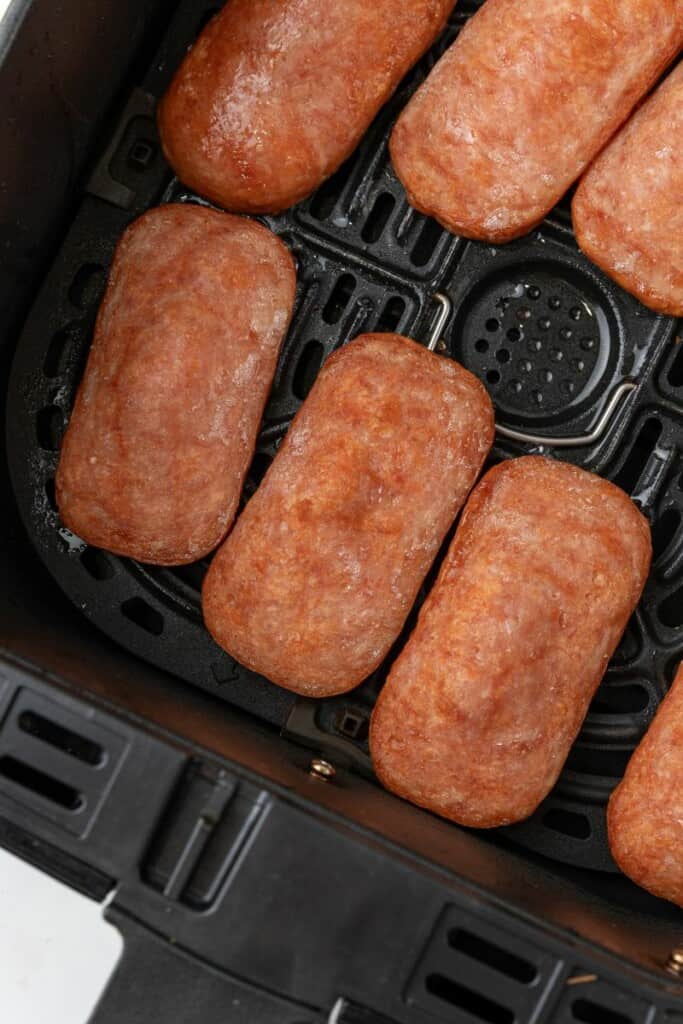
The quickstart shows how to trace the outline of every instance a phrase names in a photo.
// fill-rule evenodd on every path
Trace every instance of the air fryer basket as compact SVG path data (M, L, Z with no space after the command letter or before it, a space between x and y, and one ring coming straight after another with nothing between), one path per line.
M409 207L388 160L387 141L394 118L467 17L461 10L436 46L409 75L349 161L307 201L280 216L263 218L293 249L300 273L296 313L286 340L246 488L246 498L255 489L327 354L365 330L398 331L426 341L436 310L435 293L444 293L454 306L440 346L486 382L501 426L548 437L548 445L535 448L498 438L495 460L537 449L606 475L631 493L654 524L655 566L644 596L597 695L556 789L528 822L504 830L508 837L532 850L581 867L615 871L606 843L604 809L609 795L668 686L683 651L683 357L677 321L650 313L593 267L576 248L565 200L531 236L501 248L457 239ZM182 52L213 8L188 28L186 16L171 26L161 51L90 177L87 193L30 316L15 359L9 401L9 450L15 487L24 522L40 555L66 593L96 625L139 656L284 728L289 736L369 773L366 724L386 666L350 695L321 702L300 701L240 666L216 646L202 626L198 591L207 563L169 569L142 565L86 546L60 524L54 500L54 477L60 441L87 355L94 320L115 243L126 224L148 206L164 201L201 202L171 176L161 154L154 122L154 98L162 92ZM592 445L553 448L553 440L588 434L623 381L636 382L636 391L620 400L601 437Z

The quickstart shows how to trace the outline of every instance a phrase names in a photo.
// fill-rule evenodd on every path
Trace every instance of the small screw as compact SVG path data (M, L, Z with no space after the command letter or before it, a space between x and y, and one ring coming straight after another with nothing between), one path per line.
M333 781L336 775L336 768L329 762L321 758L316 757L311 760L309 768L309 774L315 778L327 782Z
M676 947L670 954L665 965L668 972L673 975L679 978L683 978L683 947Z

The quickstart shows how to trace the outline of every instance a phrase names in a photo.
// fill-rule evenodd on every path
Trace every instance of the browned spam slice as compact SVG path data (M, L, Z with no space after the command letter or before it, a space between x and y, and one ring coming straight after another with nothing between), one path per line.
M667 899L683 907L683 791L681 787L681 775L683 771L683 664L669 692L660 706L646 734L630 760L623 780L612 794L608 807L608 833L611 852L621 870L635 882L657 896Z
M676 69L598 157L582 180L574 199L572 208L575 233L582 250L609 275L646 305L660 313L683 317L683 161L680 156L683 139L683 62Z
M88 543L147 562L162 564L190 563L211 551L222 540L234 519L243 479L253 454L259 424L294 301L295 271L289 251L268 229L247 220L192 205L180 204L158 207L131 224L116 249L107 290L99 312L91 351L62 447L56 482L58 508L66 526Z
M478 475L493 440L493 408L482 384L461 366L397 335L370 334L361 336L328 359L256 495L250 500L229 538L215 556L203 586L203 609L207 626L218 643L243 664L290 690L311 696L325 696L349 690L366 678L382 661L399 634L421 584L449 528Z
M679 0L581 0L488 0L464 28L397 121L390 144L392 161L413 205L459 235L502 243L528 232L543 219L628 116L683 45L683 7Z
M231 0L203 32L178 71L159 108L159 126L165 154L179 176L188 185L227 209L244 212L275 212L292 205L316 189L351 154L378 111L407 72L440 33L456 0Z
M530 815L554 785L609 660L638 601L649 568L651 547L648 523L627 496L613 484L568 464L532 456L506 462L489 471L473 492L435 584L420 613L416 627L391 670L373 714L370 739L371 755L380 782L399 795L465 826L490 827L512 823Z

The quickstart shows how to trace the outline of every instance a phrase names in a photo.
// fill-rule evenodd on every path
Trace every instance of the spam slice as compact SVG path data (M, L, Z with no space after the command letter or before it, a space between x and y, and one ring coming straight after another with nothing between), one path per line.
M628 116L683 46L683 9L679 0L527 0L488 0L463 29L399 118L391 138L391 159L413 205L459 235L502 243L528 232L543 219Z
M609 660L638 601L651 561L649 525L625 493L607 481L570 465L530 455L490 469L473 492L435 584L420 613L416 627L391 670L373 714L370 738L371 755L378 778L390 790L453 821L473 827L491 827L516 822L530 815L554 785Z
M203 32L178 71L159 108L159 127L165 154L182 181L224 208L239 212L277 212L298 202L317 188L349 156L379 110L406 73L441 32L456 0L231 0Z
M63 523L87 543L146 562L173 564L190 563L211 551L223 539L235 516L244 476L252 457L259 424L295 299L295 271L290 253L269 230L253 222L192 205L180 204L155 208L133 223L125 232L116 250L107 290L99 312L91 350L62 448L56 480L57 500Z
M612 855L622 871L638 884L656 895L683 907L683 793L681 789L681 773L683 769L683 664L669 692L658 709L656 716L628 764L624 778L611 796L607 814L609 842Z
M683 317L683 162L680 157L683 137L683 63L679 65L664 83L598 157L581 182L573 202L573 223L579 245L588 256L623 287L656 312Z
M399 634L423 580L447 532L477 476L494 439L492 403L479 381L457 364L397 335L367 334L356 339L328 359L255 496L250 500L227 541L215 555L203 587L203 608L206 625L218 643L243 664L296 693L320 697L348 691L367 677L383 660Z

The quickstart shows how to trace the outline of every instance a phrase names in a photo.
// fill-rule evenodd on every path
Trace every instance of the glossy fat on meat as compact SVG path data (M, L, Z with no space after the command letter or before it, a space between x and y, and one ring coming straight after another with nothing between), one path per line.
M553 787L609 660L638 601L649 568L651 547L648 523L628 497L614 485L569 464L532 456L506 462L489 471L473 492L435 584L420 613L418 623L391 670L371 719L370 749L377 776L388 789L455 822L474 827L494 827L528 817Z
M572 207L574 227L579 245L588 256L623 287L652 309L673 316L683 316L683 161L680 154L683 141L683 66L682 62L600 155L584 177L576 193Z
M504 242L524 234L541 221L628 116L683 45L683 4L676 0L498 0L488 0L466 25L411 101L395 126L390 145L393 164L412 205L460 235L493 242Z
M632 756L623 779L611 796L607 816L610 850L620 869L635 882L657 896L667 899L683 907L683 789L681 785L683 770L683 664L670 690L661 705L645 736Z
M243 664L296 693L321 697L347 691L361 682L381 663L399 634L425 576L481 468L493 441L493 408L481 383L456 363L432 353L406 338L388 334L362 335L328 359L260 487L211 564L202 593L206 625L218 643Z
M56 481L57 500L63 523L86 542L148 563L175 564L192 562L211 551L225 535L235 515L244 476L252 457L258 428L293 305L296 281L293 260L284 245L266 228L245 219L181 203L153 209L128 227L117 247L88 362L62 448Z
M316 189L350 155L382 105L389 98L405 74L440 33L456 0L231 0L207 26L181 66L159 107L159 126L165 154L182 181L226 209L245 212L276 212L295 204Z

